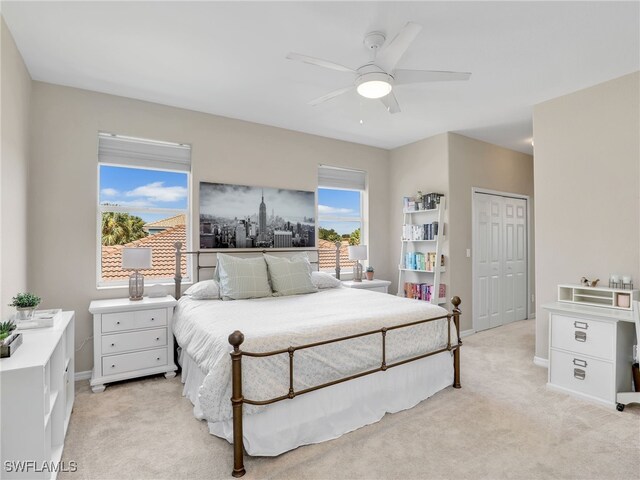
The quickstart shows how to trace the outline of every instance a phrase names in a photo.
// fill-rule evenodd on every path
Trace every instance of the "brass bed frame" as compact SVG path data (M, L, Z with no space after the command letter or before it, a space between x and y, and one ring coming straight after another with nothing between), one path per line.
M460 379L460 348L462 344L460 336L460 308L461 300L457 295L450 300L454 307L451 314L377 329L342 337L260 353L244 351L239 348L245 339L243 333L237 330L229 335L228 340L234 351L230 353L232 364L232 395L231 399L233 418L233 433L234 467L232 473L233 477L242 477L246 472L244 464L243 427L243 404L256 405L268 405L321 389L369 375L447 351L452 352L454 371L453 388L461 388ZM381 366L355 374L298 391L294 391L294 353L298 351L366 336L381 334ZM289 354L289 388L286 394L266 400L252 400L244 397L242 391L242 357L268 357ZM447 319L448 334L446 347L392 363L386 363L386 334L390 331L435 321ZM191 255L196 257L196 281L200 280L200 269L215 269L215 265L200 265L201 256L222 253L218 251L203 251L181 252L182 244L176 241L175 297L180 299L182 278L181 269L182 255ZM272 251L276 253L285 253L300 252L302 249L277 249ZM456 338L452 344L451 333L451 324L452 320L456 328ZM266 253L266 249L241 252L249 254Z

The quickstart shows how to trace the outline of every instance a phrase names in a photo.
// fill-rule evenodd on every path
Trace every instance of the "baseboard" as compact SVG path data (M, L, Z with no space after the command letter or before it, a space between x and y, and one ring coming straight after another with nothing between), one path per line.
M79 381L87 380L91 378L92 372L91 370L87 371L76 372L74 377L76 382Z
M536 318L536 314L534 313L528 315L528 319L531 320Z
M463 338L470 335L474 334L477 332L473 329L468 329L470 330L461 331L460 333L460 337Z
M538 366L546 368L549 368L549 360L547 359L535 356L534 355L533 363Z

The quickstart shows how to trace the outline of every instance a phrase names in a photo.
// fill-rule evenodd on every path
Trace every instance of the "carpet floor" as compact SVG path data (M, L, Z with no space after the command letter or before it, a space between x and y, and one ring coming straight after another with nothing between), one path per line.
M302 447L274 458L246 458L247 479L267 478L314 479L552 479L640 479L640 405L630 405L622 413L547 390L545 386L547 370L534 365L534 321L526 320L466 337L462 350L462 390L447 388L409 410L386 416L379 422L325 443ZM87 381L78 383L75 404L65 444L63 460L77 462L78 472L59 474L60 479L206 479L231 478L232 448L228 442L208 434L206 423L193 418L191 402L181 396L182 386L178 377L168 380L160 376L110 385L102 394L92 394Z

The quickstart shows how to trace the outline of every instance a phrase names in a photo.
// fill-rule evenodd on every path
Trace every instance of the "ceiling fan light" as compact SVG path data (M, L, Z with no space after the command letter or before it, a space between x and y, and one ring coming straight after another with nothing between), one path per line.
M375 99L381 98L389 94L392 90L392 86L389 82L382 80L371 80L360 83L357 87L357 93L366 98Z

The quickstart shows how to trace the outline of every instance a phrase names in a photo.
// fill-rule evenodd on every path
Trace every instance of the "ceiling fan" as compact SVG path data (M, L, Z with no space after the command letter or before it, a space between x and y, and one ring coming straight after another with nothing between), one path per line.
M391 114L400 112L400 108L393 91L394 87L405 84L444 81L469 80L471 73L465 72L434 71L426 70L404 70L395 68L397 64L423 27L416 23L408 22L392 41L385 45L386 36L380 32L371 32L364 37L364 46L371 51L371 58L369 62L356 69L351 68L329 61L295 53L289 53L285 58L355 75L354 84L334 91L310 101L310 105L314 106L348 92L355 88L361 96L373 99L379 99Z

